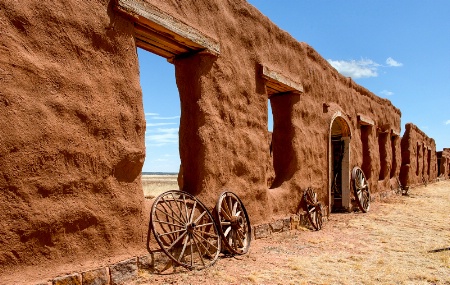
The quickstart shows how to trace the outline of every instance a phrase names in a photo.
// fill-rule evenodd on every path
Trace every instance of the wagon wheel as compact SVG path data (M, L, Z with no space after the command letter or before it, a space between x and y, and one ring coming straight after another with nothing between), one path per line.
M366 178L361 168L357 166L355 166L352 171L352 177L354 189L354 194L356 198L357 204L361 211L365 213L369 211L370 205L370 193L369 186L368 186Z
M322 215L322 206L320 202L317 202L317 196L315 192L309 187L304 193L304 197L306 204L306 210L308 218L308 219L315 230L320 230L322 227L323 216Z
M217 259L220 252L220 239L216 225L211 214L207 209L200 201L190 194L182 191L172 190L163 193L156 198L152 206L150 220L151 229L159 245L164 253L177 264L190 269L202 269L212 265Z
M241 200L233 193L225 190L219 197L215 210L216 210L217 222L219 230L223 243L231 253L241 255L247 253L251 242L251 227L249 218L245 208Z

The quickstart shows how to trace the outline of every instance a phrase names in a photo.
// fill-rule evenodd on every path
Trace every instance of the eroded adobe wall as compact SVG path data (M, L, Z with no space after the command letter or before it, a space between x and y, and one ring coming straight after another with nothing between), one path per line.
M304 189L310 185L319 191L319 198L323 201L328 200L329 172L328 143L330 126L335 115L339 113L350 122L351 134L350 166L361 165L363 159L360 126L357 114L363 114L373 121L368 139L371 160L370 171L372 191L377 192L390 189L390 174L392 153L389 139L383 142L389 166L385 168L386 174L382 181L378 183L381 167L378 135L381 131L389 136L400 131L400 111L387 100L378 97L349 79L342 76L307 44L298 42L287 33L278 28L252 6L243 1L226 2L220 1L204 1L172 2L148 1L162 10L206 33L220 42L221 55L216 58L205 55L196 55L174 61L182 106L180 133L180 155L184 166L185 190L193 192L209 205L214 204L220 192L226 187L240 195L249 209L252 222L256 224L278 216L295 212ZM289 110L273 119L282 121L283 136L278 140L281 144L273 143L274 166L277 173L273 189L267 189L266 167L270 158L267 140L267 110L268 100L265 87L265 80L260 76L259 64L267 66L294 81L303 84L304 93L299 96L283 95L272 99L272 108ZM394 175L398 175L400 167L399 139L394 143L396 151ZM195 147L189 144L195 140Z
M0 196L0 273L7 267L23 265L39 265L44 268L47 260L56 260L60 264L74 262L81 257L83 261L124 253L141 246L143 233L142 220L143 199L140 181L140 174L145 154L144 138L145 126L132 24L113 12L112 5L107 1L0 1Z
M114 1L95 1L83 2L68 0L55 4L51 1L0 3L2 34L0 125L2 130L0 156L1 216L1 266L13 264L37 264L45 259L67 262L78 257L94 258L143 247L142 228L147 225L142 219L142 194L139 175L144 157L144 135L145 127L132 20L124 17L113 9ZM218 40L221 52L219 58L203 53L173 59L181 104L180 139L180 155L183 166L183 187L212 208L222 190L229 189L237 193L244 202L254 225L296 212L304 189L310 185L317 190L321 201L328 205L330 128L333 119L340 116L350 124L350 169L366 160L368 174L373 192L384 191L389 183L388 167L384 167L385 178L379 183L381 165L380 152L384 153L388 162L392 162L388 138L380 149L378 135L400 131L400 112L387 100L380 98L341 75L307 44L298 42L243 0L230 2L218 0L167 1L147 0L152 4L189 25ZM260 63L303 85L305 91L300 95L287 94L272 99L277 121L277 145L273 145L274 164L276 175L273 190L267 186L269 155L266 81L260 76ZM361 114L369 118L372 124L365 127L362 139ZM363 151L363 139L367 149Z
M401 140L402 164L400 174L400 180L402 185L411 186L434 181L437 177L437 164L436 147L434 139L430 138L422 131L418 127L411 123L407 123L405 126L405 132Z
M444 148L443 151L437 152L437 153L439 160L438 159L439 169L438 176L442 178L449 178L450 176L450 148Z

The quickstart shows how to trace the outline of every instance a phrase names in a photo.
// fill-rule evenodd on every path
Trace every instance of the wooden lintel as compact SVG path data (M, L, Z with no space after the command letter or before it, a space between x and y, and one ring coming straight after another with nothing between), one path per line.
M400 131L398 130L391 129L392 136L400 136Z
M365 125L374 126L375 123L374 122L371 118L362 114L357 114L358 121L360 125Z
M261 65L261 76L267 80L266 87L267 87L268 95L270 96L274 94L281 93L289 93L287 92L296 93L303 93L303 87L301 84L294 81L288 78L283 75L268 68L267 66Z
M157 38L150 44L167 51L167 47L173 46L177 47L168 53L174 52L178 55L187 52L206 50L217 57L220 53L220 46L218 42L205 34L162 11L153 5L143 0L116 0L116 9L130 17L137 23L136 27L140 27L140 31L136 35L138 39L144 42L148 42L149 35ZM138 38L145 35L147 39ZM158 42L162 46L157 46ZM180 50L178 47L183 47ZM168 57L167 58L173 57L173 55ZM166 54L164 51L162 54Z

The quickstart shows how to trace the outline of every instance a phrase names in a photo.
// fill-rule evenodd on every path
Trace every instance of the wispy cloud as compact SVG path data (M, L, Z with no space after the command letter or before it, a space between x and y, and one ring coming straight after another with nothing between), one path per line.
M390 57L386 59L386 64L391 67L399 67L403 66L403 64L395 60L391 57Z
M146 126L149 127L163 126L170 125L175 125L178 123L166 122L162 123L162 122L160 123L147 123Z
M144 114L146 115L144 116L159 116L159 114L157 113L153 113L149 112Z
M394 93L390 91L386 90L382 90L380 93L380 95L386 96L390 96L394 95Z
M148 130L146 133L146 141L150 144L148 145L157 146L164 146L162 145L177 143L178 141L178 128L158 128L154 130Z
M335 69L339 71L342 75L351 77L355 79L362 78L377 77L378 75L377 68L381 65L369 59L351 60L347 61L343 60L334 60L328 59L328 61Z
M448 121L444 122L445 125L450 125L450 120L446 120Z
M158 116L154 116L156 117L152 117L152 119L159 120L169 120L178 119L181 117L179 116L164 117Z

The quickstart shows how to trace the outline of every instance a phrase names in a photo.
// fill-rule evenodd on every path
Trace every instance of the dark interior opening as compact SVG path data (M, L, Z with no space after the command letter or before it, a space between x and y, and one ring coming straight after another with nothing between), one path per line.
M396 175L395 174L397 167L397 157L396 148L397 140L397 136L391 136L391 163L390 178L392 178Z
M345 146L344 141L341 140L342 136L333 136L331 141L332 147L331 145L332 165L332 180L331 193L332 197L331 202L332 200L331 211L334 212L339 212L343 210L342 199L342 162L344 154L344 150Z
M416 176L419 176L419 159L420 149L420 145L417 145L416 156Z
M362 161L361 169L362 169L368 181L371 177L371 167L372 169L371 163L371 159L369 145L369 138L372 131L372 126L362 125L360 129L361 129L362 154L363 154Z
M388 170L387 167L388 167L387 158L387 151L386 147L388 135L387 133L380 133L378 137L379 153L380 165L379 180L383 180L386 178Z

